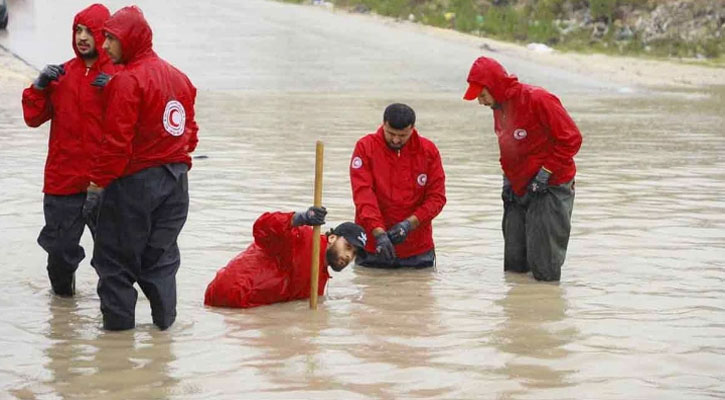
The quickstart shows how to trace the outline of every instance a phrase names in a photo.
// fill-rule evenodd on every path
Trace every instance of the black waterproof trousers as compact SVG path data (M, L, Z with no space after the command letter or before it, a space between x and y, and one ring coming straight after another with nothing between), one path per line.
M100 298L105 330L125 330L135 327L135 307L137 299L137 292L133 285L136 281L150 302L153 323L163 330L172 325L176 316L176 274L180 264L180 255L177 238L186 220L189 206L187 168L186 164L171 164L149 168L113 181L104 191L99 213L97 231L92 263L99 277L97 291Z
M556 186L550 186L547 192L534 195L528 193L521 197L515 196L512 201L504 201L504 210L502 226L505 244L504 255L504 270L521 273L532 272L535 279L545 281L559 281L561 274L561 267L565 260L571 226L571 217L574 199L574 180L568 183Z
M85 251L79 243L84 230L85 224L82 211L86 196L85 192L72 195L44 195L43 204L45 223L37 240L40 246L48 253L47 262L47 269L50 282L54 293L61 296L72 296L74 292L74 276L79 264L85 257Z
M401 259L396 257L393 261L387 261L378 255L364 251L356 257L356 264L364 267L393 269L398 268L423 268L435 266L435 250L432 249L428 251L417 255Z

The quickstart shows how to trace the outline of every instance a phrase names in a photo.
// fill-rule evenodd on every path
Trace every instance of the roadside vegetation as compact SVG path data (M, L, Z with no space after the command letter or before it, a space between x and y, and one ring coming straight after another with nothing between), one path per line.
M706 61L711 65L725 62L725 0L489 0L283 0L296 3L314 3L343 8L353 12L373 13L502 40L524 43L541 43L560 50L660 57L672 57Z

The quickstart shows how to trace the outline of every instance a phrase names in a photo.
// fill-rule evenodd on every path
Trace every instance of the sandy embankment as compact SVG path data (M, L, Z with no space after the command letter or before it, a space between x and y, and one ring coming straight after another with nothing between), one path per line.
M725 85L725 68L719 68L700 65L695 65L672 61L664 61L640 58L611 56L602 54L584 54L556 52L544 53L532 51L523 46L509 43L494 41L490 39L477 39L493 49L499 48L517 57L534 61L538 63L554 66L586 75L592 75L604 80L623 84L656 87L704 87L716 85Z
M522 45L480 37L451 30L433 27L406 21L397 21L392 18L371 14L353 14L360 18L374 18L382 23L398 25L402 29L413 30L442 36L452 40L468 42L480 48L483 55L495 57L496 53L500 53L586 75L595 76L599 79L622 84L655 87L668 87L693 88L717 85L725 86L725 68L693 64L676 61L668 61L631 57L613 56L601 54L583 54L554 51L548 53L533 51ZM331 12L347 12L339 9Z

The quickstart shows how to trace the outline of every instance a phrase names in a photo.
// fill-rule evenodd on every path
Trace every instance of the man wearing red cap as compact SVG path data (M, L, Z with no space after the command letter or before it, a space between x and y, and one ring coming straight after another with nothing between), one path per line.
M86 222L93 230L95 220L82 212L86 197L92 156L96 153L102 137L101 123L103 106L103 91L101 85L93 86L93 81L100 81L117 70L101 47L103 40L102 26L110 16L108 9L100 4L94 4L81 11L75 16L72 27L72 45L76 56L63 64L46 66L32 85L23 91L22 100L25 123L31 127L37 127L51 119L48 155L45 167L43 204L45 224L37 241L48 254L47 269L53 292L60 296L72 296L75 291L75 272L80 262L86 256L84 250L79 244Z
M576 170L573 158L581 146L582 137L576 125L556 96L541 88L521 83L514 75L509 75L497 61L486 57L479 57L473 64L468 76L469 87L464 96L465 100L478 99L479 104L490 107L494 114L494 127L500 147L500 160L503 171L503 184L502 197L504 205L503 234L505 243L504 256L504 270L523 273L531 271L536 280L551 281L560 281L562 263L565 259L571 227L571 216L574 198L574 179Z
M103 27L106 39L103 46L114 64L123 64L126 68L111 79L106 87L107 97L103 140L92 169L89 193L103 193L99 208L96 241L92 263L99 276L98 290L105 330L121 330L134 328L137 293L133 286L136 281L150 301L153 323L163 330L172 325L176 317L176 273L181 262L177 238L186 220L189 206L187 172L191 165L190 153L196 148L198 127L194 118L195 88L186 75L156 55L152 48L152 31L139 8L132 6L116 11ZM87 208L95 209L99 196L89 196Z
M324 207L311 207L307 210L298 213L266 212L258 218L253 227L254 240L245 251L239 254L224 267L217 272L216 276L206 289L204 302L206 306L244 308L308 298L310 294L311 263L313 234L311 226L324 225L326 212ZM330 278L327 268L328 264L336 272L342 271L366 245L367 237L361 227L351 222L344 222L324 235L320 235L320 251L318 295L322 296L327 282Z

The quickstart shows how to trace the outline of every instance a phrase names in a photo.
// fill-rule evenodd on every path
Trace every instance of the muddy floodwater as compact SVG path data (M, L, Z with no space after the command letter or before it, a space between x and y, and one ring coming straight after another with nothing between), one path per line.
M201 2L139 2L154 30L156 51L186 72L198 87L197 114L200 142L190 178L190 216L180 238L182 264L178 274L178 318L173 328L161 333L152 325L148 301L139 296L136 330L117 333L102 332L95 273L86 258L77 272L78 294L72 299L55 298L49 291L43 250L34 242L43 223L41 186L48 128L31 129L24 126L20 104L21 89L32 77L3 77L0 97L0 399L585 399L725 399L725 89L665 90L618 85L594 76L578 75L513 57L505 52L488 52L524 81L544 86L558 94L580 127L584 140L579 156L572 235L560 285L537 283L530 276L504 275L502 268L500 173L491 110L461 100L469 64L483 51L471 40L375 18L257 0ZM379 271L351 267L334 275L315 313L302 301L242 310L204 308L203 292L216 271L250 242L252 222L264 211L303 209L312 202L315 139L326 143L323 203L328 207L328 227L354 217L347 167L355 140L378 127L386 104L403 101L417 110L419 131L439 146L447 176L447 205L433 224L439 265L431 271ZM9 32L0 33L0 44L38 67L70 58L70 23L87 1L12 0ZM89 255L93 245L87 233L82 241ZM124 2L107 1L113 11Z

